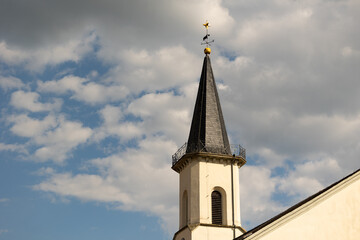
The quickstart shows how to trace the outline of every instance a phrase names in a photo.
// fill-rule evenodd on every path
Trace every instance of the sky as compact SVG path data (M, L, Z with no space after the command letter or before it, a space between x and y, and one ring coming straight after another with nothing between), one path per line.
M171 157L187 140L204 55L201 41L206 31L202 25L207 19L211 26L209 30L213 39L211 59L230 142L247 148L247 164L240 169L241 215L243 227L248 230L314 193L358 169L360 165L360 0L268 0L264 1L244 0L156 0L150 1L130 0L71 0L0 0L0 240L121 239L125 240L150 239L171 239L178 226L178 174L171 169Z

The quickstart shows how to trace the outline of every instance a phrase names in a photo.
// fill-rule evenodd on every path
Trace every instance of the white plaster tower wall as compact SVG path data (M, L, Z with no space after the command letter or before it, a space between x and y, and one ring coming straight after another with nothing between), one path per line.
M219 160L215 160L198 158L191 161L180 173L180 181L179 202L180 209L179 224L179 228L183 227L187 224L194 224L199 223L212 224L211 193L215 190L219 191L222 195L223 225L233 225L233 210L234 212L234 225L241 226L240 211L239 169L239 166L233 165L233 179L231 179L231 163ZM187 199L184 199L184 194L186 191ZM184 206L189 206L186 210ZM184 220L186 215L188 220ZM187 200L187 204L183 202Z
M233 225L232 218L233 205L232 202L234 196L234 225L239 226L241 225L240 220L239 184L234 184L239 182L238 170L238 166L233 166L233 179L231 179L231 163L222 163L215 160L215 162L207 161L203 161L199 162L200 167L199 168L200 190L199 198L200 206L202 206L200 210L200 222L205 223L212 224L211 194L215 190L219 191L222 195L223 221L222 219L223 225Z
M184 164L179 172L180 176L179 201L180 212L179 221L179 231L174 238L176 240L198 240L232 239L242 234L245 231L241 228L240 209L239 169L239 167L245 162L239 161L239 157L225 156L211 154L205 153L203 154L199 153L183 159ZM212 202L211 195L213 191L220 191L222 199L222 225L213 224L212 219ZM186 200L184 196L185 191L187 196ZM233 212L234 214L234 225L233 222ZM187 204L183 204L185 200Z

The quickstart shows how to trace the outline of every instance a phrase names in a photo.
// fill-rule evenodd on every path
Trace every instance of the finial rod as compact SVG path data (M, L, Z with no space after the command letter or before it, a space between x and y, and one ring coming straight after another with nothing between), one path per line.
M206 48L204 49L204 53L206 54L210 54L211 52L211 50L209 46L212 46L209 44L214 42L214 40L209 40L210 34L208 32L208 27L209 29L210 25L208 21L205 21L207 22L202 25L206 28L206 34L203 38L203 40L201 44L202 45L206 44Z

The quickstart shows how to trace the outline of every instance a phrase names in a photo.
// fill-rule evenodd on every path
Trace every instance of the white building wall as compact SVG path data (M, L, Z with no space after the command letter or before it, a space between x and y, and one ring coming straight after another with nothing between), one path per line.
M360 173L356 174L323 194L312 200L280 219L250 236L246 239L276 240L283 239L302 240L307 239L326 240L333 239L360 240Z

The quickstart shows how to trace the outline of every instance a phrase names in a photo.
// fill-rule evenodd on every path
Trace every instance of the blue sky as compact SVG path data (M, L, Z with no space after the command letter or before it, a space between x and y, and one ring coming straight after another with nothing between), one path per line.
M203 57L203 46L199 45L205 32L202 25L208 19L211 25L210 33L215 42L212 46L211 58L230 141L244 146L247 150L248 163L240 169L241 203L241 216L243 225L247 230L266 220L295 203L359 168L360 140L360 36L358 28L360 4L357 0L331 1L233 1L229 0L179 1L89 1L19 1L1 2L0 20L0 239L104 239L170 239L178 227L178 176L171 168L171 156L187 140Z

